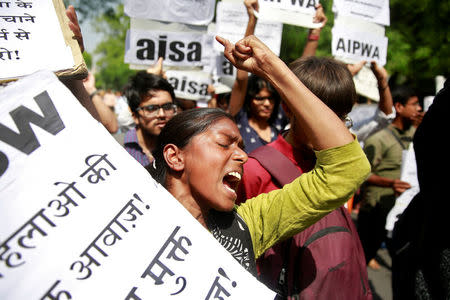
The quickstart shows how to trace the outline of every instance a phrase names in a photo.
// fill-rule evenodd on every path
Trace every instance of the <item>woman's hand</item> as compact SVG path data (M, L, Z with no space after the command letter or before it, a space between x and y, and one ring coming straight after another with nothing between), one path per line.
M261 77L266 78L268 77L269 72L274 64L274 62L281 61L268 47L257 38L255 36L251 35L239 41L234 45L222 37L216 36L216 40L224 46L224 56L237 68L249 72Z
M76 39L79 45L80 49L83 54L84 50L84 44L82 35L77 16L75 9L72 5L71 6L70 4L66 10L66 14L69 19L69 21L68 25L74 35L73 39Z

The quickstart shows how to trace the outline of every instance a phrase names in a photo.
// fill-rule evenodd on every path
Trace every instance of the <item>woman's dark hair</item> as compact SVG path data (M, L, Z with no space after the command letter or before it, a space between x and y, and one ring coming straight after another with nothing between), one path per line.
M266 88L271 94L274 100L274 109L268 121L269 125L273 123L277 116L280 102L280 96L276 90L268 81L253 74L249 75L247 90L244 102L244 109L247 113L250 118L251 114L251 103L255 96L259 93L261 89Z
M179 113L169 120L162 130L158 138L156 147L152 153L155 160L153 164L148 165L146 168L155 180L166 187L165 183L167 172L169 168L164 158L163 153L164 147L168 144L173 144L182 149L187 146L193 137L206 131L216 122L222 119L227 118L234 122L235 122L233 117L222 109L214 108L196 108Z
M140 104L143 100L145 96L149 95L149 92L158 90L167 91L171 96L173 102L175 98L174 90L170 83L166 80L160 76L148 73L145 71L138 71L134 76L129 79L129 81L124 88L124 95L127 99L129 107L132 112L136 112L136 110Z
M320 99L341 118L344 118L351 110L357 99L357 96L352 75L345 64L332 58L324 57L308 56L296 60L289 65L292 71L312 93L316 95Z

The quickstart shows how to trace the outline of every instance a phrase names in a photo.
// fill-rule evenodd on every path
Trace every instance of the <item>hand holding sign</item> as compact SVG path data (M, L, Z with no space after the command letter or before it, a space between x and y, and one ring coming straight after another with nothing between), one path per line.
M69 5L69 6L66 11L66 15L69 19L69 21L68 25L74 34L73 40L74 39L78 41L79 46L82 53L84 52L84 44L82 35L77 16L75 9L72 5Z

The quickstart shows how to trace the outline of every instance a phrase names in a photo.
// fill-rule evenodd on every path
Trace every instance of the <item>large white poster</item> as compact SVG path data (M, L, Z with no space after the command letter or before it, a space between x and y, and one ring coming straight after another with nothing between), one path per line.
M149 19L170 22L176 22L197 25L206 25L210 23L214 17L215 5L215 0L134 0L125 0L125 13L132 18Z
M132 28L129 32L129 46L126 51L125 56L125 62L133 64L151 65L156 63L159 57L164 57L164 65L171 66L188 66L192 67L199 66L208 65L209 63L204 54L207 42L205 41L211 37L206 34L199 33L141 30Z
M52 0L42 0L38 1L0 1L0 79L15 78L30 74L40 69L45 68L55 71L63 70L73 68L74 62L70 47L66 46L58 19L53 4Z
M231 2L219 2L217 6L216 27L216 34L229 40L233 43L235 43L244 37L244 36L248 21L248 16L243 2L239 3ZM280 51L282 34L282 23L278 22L269 22L261 20L257 24L255 30L255 36L265 43L275 54L279 55ZM223 51L223 46L215 40L214 47L217 51Z
M358 18L363 20L380 24L388 26L390 25L390 19L389 0L333 0L333 11L340 15L344 15L353 17Z
M163 188L154 182L145 169L124 150L98 122L93 119L51 72L39 72L14 83L0 91L0 191L0 294L2 299L173 299L274 299L274 294L243 269L221 245Z
M332 30L332 55L335 56L352 59L356 61L376 61L379 65L383 66L386 64L388 40L386 37L370 33L371 32L357 31L350 27L338 26L334 26Z
M277 1L266 0L262 1L259 1L259 12L255 13L261 20L284 23L309 28L318 28L323 25L320 23L314 23L313 19L316 12L315 8L319 1L317 0L281 0Z

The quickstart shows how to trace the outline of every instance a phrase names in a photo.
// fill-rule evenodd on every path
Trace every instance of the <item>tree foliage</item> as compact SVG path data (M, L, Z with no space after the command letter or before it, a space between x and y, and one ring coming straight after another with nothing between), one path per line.
M106 11L114 7L119 3L123 3L123 0L64 0L64 3L66 6L70 4L74 6L77 12L80 21L82 22L89 18L93 18L97 16L101 15Z
M135 73L133 70L130 70L128 64L124 63L126 33L129 26L129 18L124 13L123 5L119 5L115 9L111 8L107 10L104 14L96 18L95 23L95 30L102 33L105 38L97 46L95 53L99 58L96 63L96 85L104 89L121 90L128 80L131 75Z

